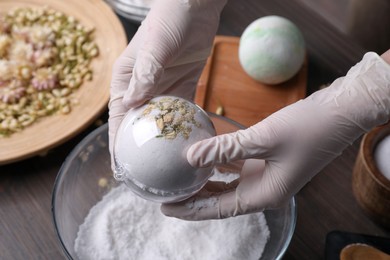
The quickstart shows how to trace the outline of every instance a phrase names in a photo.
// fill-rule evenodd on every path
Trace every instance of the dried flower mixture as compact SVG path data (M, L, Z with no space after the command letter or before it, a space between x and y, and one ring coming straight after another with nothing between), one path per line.
M71 106L78 102L71 96L85 80L92 80L92 72L90 66L91 60L98 55L98 48L93 39L93 29L88 29L82 25L73 17L47 7L37 8L27 7L13 10L0 16L0 137L8 136L23 129L34 122L39 118L56 113L68 114L71 110Z
M145 109L142 114L143 118L144 117L148 116L153 118L156 122L157 127L160 131L161 134L156 137L163 137L167 139L172 139L176 138L179 133L187 140L192 130L192 125L200 128L200 124L195 120L195 116L196 110L188 105L185 101L179 99L175 99L168 97L165 98L163 98L156 102L150 101Z

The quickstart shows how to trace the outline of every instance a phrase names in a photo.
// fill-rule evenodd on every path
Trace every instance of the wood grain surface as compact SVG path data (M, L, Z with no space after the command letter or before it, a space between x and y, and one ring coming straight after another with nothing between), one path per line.
M2 0L0 3L0 12L3 13L15 8L28 6L35 7L41 7L45 5L56 10L58 10L70 16L74 16L80 23L89 28L95 28L94 39L99 49L99 56L91 61L91 68L93 72L93 77L92 81L85 81L75 93L74 96L79 103L73 106L71 113L66 115L58 114L42 118L35 123L20 132L14 134L7 138L0 139L0 165L27 158L44 152L70 139L83 130L89 125L106 109L109 97L109 86L111 78L111 68L116 57L123 51L127 41L125 33L118 18L108 5L99 0L69 0L65 1L49 0Z
M90 124L88 128L55 149L49 151L45 157L38 156L15 163L0 166L0 259L65 259L57 239L51 218L51 193L55 178L66 156L77 143L96 126ZM315 177L297 194L298 217L295 232L289 247L283 259L324 259L326 237L329 232L339 230L378 236L390 237L390 231L374 223L361 209L352 193L352 172L360 142L360 138L342 154ZM365 50L350 38L331 25L323 16L333 8L313 11L315 0L310 8L304 5L301 0L244 0L230 0L222 13L218 35L240 36L247 25L255 19L265 15L281 15L295 22L302 31L306 41L308 53L308 93L315 91L320 85L332 82L336 78L346 73L349 68L362 58ZM122 20L129 38L136 32L137 25ZM101 118L104 123L108 118L105 112ZM331 1L334 5L339 1ZM321 17L317 12L322 12Z
M248 127L256 123L280 109L305 97L306 96L307 74L307 62L305 62L299 72L291 79L283 83L276 85L269 85L263 84L253 79L243 70L238 57L239 37L219 36L215 38L212 52L208 60L199 80L195 97L195 102L204 109L209 112L218 113L218 109L222 109L224 116L234 120L243 125Z

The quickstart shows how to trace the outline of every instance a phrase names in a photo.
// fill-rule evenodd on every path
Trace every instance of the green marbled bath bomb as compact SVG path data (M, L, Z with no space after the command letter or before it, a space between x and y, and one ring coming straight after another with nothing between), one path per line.
M305 45L303 36L297 26L287 19L279 16L267 16L256 20L247 27L240 38L239 51L239 58L241 65L247 74L257 81L267 84L278 84L286 81L293 77L300 69L303 64L305 56Z

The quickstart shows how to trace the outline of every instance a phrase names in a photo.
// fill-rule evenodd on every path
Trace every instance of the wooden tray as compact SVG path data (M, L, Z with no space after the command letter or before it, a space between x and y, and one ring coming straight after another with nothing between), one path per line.
M306 93L307 75L307 63L306 61L299 73L290 80L284 83L277 85L266 85L258 82L248 76L242 68L239 61L238 55L239 37L217 36L214 43L213 49L198 83L195 99L197 104L207 111L220 114L222 108L224 116L234 120L246 126L250 126L258 122L278 110L305 97Z
M82 86L77 91L76 97L79 101L78 105L72 107L72 112L67 115L56 115L42 118L37 122L18 133L16 133L7 138L0 138L0 165L12 162L36 155L56 146L68 140L84 129L90 124L106 109L109 96L109 89L111 78L111 68L115 60L120 54L126 46L127 42L126 35L120 21L112 10L104 1L88 0L0 0L0 12L4 13L17 7L34 6L40 7L45 6L58 10L68 15L72 15L84 25L95 28L94 38L99 48L99 56L92 61L93 80L84 82Z

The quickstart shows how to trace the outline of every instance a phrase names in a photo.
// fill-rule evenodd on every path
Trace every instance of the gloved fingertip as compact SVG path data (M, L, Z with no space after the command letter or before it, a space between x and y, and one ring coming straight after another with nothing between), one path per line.
M145 94L139 95L132 93L126 92L124 96L123 97L122 102L123 106L127 108L128 109L137 107L142 105L150 99L151 99L151 97L147 97Z
M202 142L198 142L190 147L187 152L187 160L191 166L196 168L203 167L207 167L211 165L212 163L204 160L204 149L200 149L201 146L202 148Z
M166 216L184 220L194 220L194 212L182 205L182 203L178 202L180 203L175 203L161 204L160 209L161 213Z

